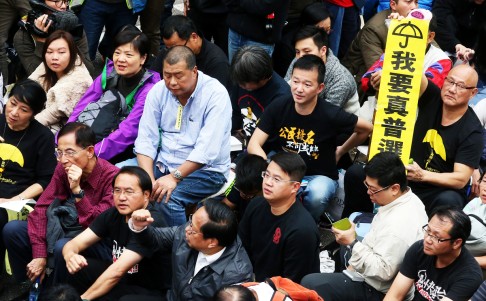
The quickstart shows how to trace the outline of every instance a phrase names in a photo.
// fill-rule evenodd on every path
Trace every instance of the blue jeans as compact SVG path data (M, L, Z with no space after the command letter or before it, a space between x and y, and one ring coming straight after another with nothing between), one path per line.
M360 29L360 23L359 10L355 6L346 8L326 2L326 4L329 10L334 17L332 25L333 29L329 37L329 45L334 55L341 59L346 53L353 40Z
M32 249L29 236L27 230L27 221L22 221L14 220L6 224L3 230L3 237L8 254L11 267L16 281L21 282L26 280L26 266L32 259ZM54 255L54 269L49 282L51 284L63 283L67 280L68 273L62 252L64 246L71 238L62 238L56 242L53 257ZM111 253L111 246L103 240L92 246L83 252L84 255L110 261L112 260Z
M229 62L231 63L233 57L239 48L249 45L258 46L262 48L271 56L272 56L274 48L274 44L266 44L258 42L251 40L244 36L234 31L230 27L228 34L228 50Z
M125 2L114 4L105 2L98 0L86 0L84 3L79 16L79 21L84 27L87 38L89 49L89 55L91 60L95 60L99 40L104 27L106 26L105 34L102 42L100 45L100 53L105 56L112 57L113 53L113 39L120 29L127 24L135 25L137 18L127 6Z
M156 204L156 208L164 215L169 226L178 226L187 222L185 212L185 207L191 204L195 204L207 197L219 191L226 181L226 179L223 174L216 172L201 170L197 170L184 178L172 192L171 197L168 203L165 203L165 197L161 202ZM154 171L155 180L165 175L155 166Z
M331 200L334 196L338 186L338 182L328 177L320 175L315 175L313 176L305 176L302 182L308 181L307 185L300 188L298 192L298 196L302 199L304 207L308 210L316 222L318 222L321 215L327 208Z

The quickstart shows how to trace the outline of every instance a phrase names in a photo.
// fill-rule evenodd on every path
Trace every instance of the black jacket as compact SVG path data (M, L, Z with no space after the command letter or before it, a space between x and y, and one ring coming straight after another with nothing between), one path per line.
M227 20L229 28L250 39L262 43L269 44L273 44L281 39L282 31L284 25L287 18L288 11L290 0L268 0L264 1L260 0L222 0L228 8L228 15ZM267 15L272 13L274 13L274 19L270 22L267 19ZM266 28L268 22L271 23L272 27L269 31Z
M435 38L436 41L443 50L451 53L455 53L455 45L461 44L469 48L475 48L481 24L486 24L486 3L479 5L475 4L473 0L435 0L432 11L437 20L437 28Z

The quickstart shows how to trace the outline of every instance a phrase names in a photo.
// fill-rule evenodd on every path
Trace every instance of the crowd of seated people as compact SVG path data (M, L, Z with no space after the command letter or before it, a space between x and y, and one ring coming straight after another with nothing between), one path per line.
M400 22L422 3L412 0L389 0L386 7L368 20L358 33L350 29L362 4L325 0L214 1L184 0L184 14L168 18L155 38L152 23L144 32L134 25L136 17L151 19L143 2L40 0L36 2L0 0L0 72L2 76L0 120L0 206L33 201L35 205L24 221L10 209L0 208L0 300L9 283L20 288L18 300L27 300L29 284L40 283L40 301L69 294L81 300L204 300L271 300L276 287L266 279L281 275L326 300L485 300L486 250L486 100L478 99L484 83L484 40L486 29L486 4L484 0L434 0L425 14L430 23L420 89L409 164L404 164L396 153L380 152L364 164L345 161L352 149L367 142L373 133L373 123L360 116L360 101L379 91L390 18ZM359 222L322 229L321 220L326 218L339 187L339 168L345 167L343 219L358 211L372 217L368 232L358 235ZM320 251L330 250L336 263L335 273L321 273ZM224 16L228 28L213 20L200 28L205 17ZM202 32L212 32L210 26L219 26L216 45ZM336 243L323 243L321 231L331 232ZM4 47L17 50L18 60L8 59ZM233 137L243 141L241 150L232 151ZM106 35L98 46L100 27L107 26ZM293 49L296 58L285 55L285 47Z

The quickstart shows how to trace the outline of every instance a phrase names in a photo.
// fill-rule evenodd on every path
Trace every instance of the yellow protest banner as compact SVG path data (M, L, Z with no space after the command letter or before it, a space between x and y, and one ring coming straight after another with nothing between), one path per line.
M423 73L423 63L426 50L429 22L415 19L404 19L400 21L392 20L388 33L382 74L375 115L373 133L369 151L369 159L379 152L393 152L400 156L405 165L409 163L410 154L421 81Z

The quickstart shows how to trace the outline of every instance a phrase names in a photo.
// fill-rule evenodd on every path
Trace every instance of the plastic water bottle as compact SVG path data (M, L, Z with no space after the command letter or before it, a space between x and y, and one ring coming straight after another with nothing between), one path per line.
M29 297L29 301L37 301L39 296L40 290L40 277L38 277L32 285L31 289L30 290Z

